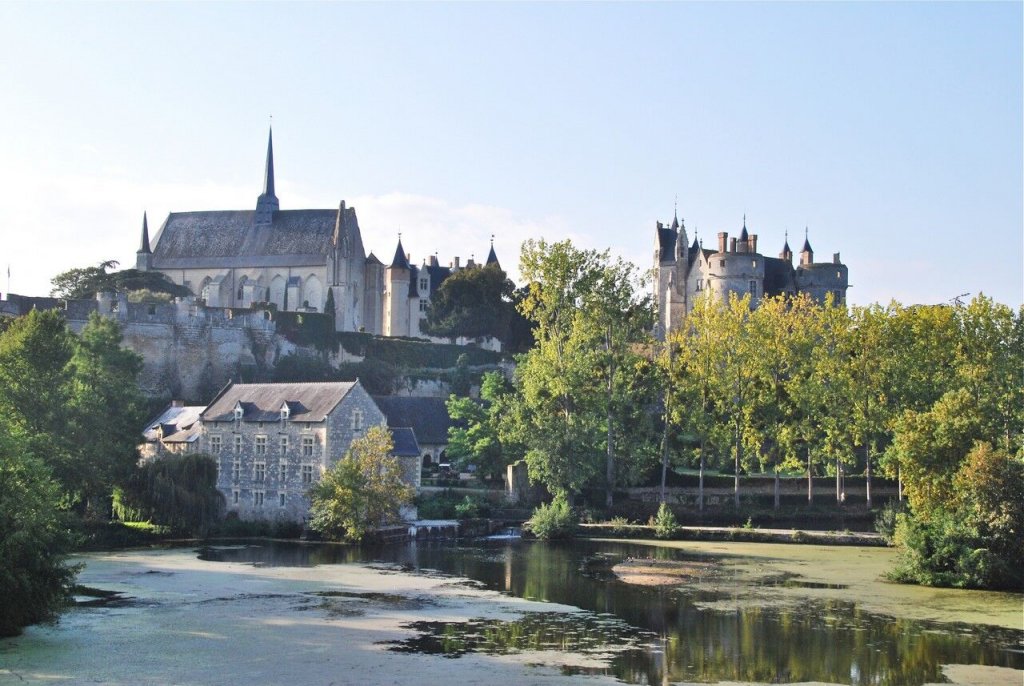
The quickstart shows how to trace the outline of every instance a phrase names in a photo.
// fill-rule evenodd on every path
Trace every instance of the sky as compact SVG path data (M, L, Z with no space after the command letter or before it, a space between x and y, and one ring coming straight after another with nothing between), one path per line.
M519 246L525 238L570 239L580 247L607 249L646 270L652 266L655 222L678 216L711 248L720 230L736 236L745 219L763 254L777 255L786 236L797 251L806 229L817 261L830 261L836 251L850 268L849 302L939 303L979 292L1017 308L1024 300L1024 39L1022 3L695 3L101 3L0 2L0 269L9 264L9 283L0 276L0 291L45 296L55 273L112 259L133 267L145 211L153 234L171 211L252 209L261 190L267 133L272 116L277 192L282 209L355 207L367 250L388 260L400 235L415 264L436 253L440 261L486 257L491 237L501 263L516 277Z

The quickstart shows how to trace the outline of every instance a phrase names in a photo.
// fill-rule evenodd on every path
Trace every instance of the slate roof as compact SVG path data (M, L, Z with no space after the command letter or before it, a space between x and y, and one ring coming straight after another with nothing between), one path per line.
M659 225L657 230L661 257L661 262L672 262L674 259L676 243L679 234L671 228L664 227Z
M151 443L161 440L166 443L191 443L199 438L201 425L198 421L206 406L172 406L167 407L160 415L149 422L143 431L144 438Z
M430 285L430 295L433 296L437 291L443 281L453 273L451 267L429 265L424 267L429 275Z
M392 437L394 445L392 455L399 457L419 457L420 453L420 448L413 429L408 427L389 427Z
M392 268L398 268L411 269L400 238L399 239L398 244L396 248L396 252L390 266Z
M500 269L500 264L497 257L494 249L493 242L492 242L488 256L486 260L486 265L497 264Z
M271 224L256 225L254 210L181 212L171 212L155 237L152 264L155 269L284 266L312 266L325 264L333 245L333 236L341 209L274 211ZM356 221L353 208L346 208L343 221Z
M375 402L385 416L389 427L393 428L410 427L415 433L416 438L420 444L448 444L448 428L453 424L447 412L444 398L405 397L395 396L372 396Z
M223 390L201 415L202 421L232 421L234 408L239 404L243 409L243 421L280 421L280 409L286 402L290 408L290 421L309 422L323 422L327 416L358 382L325 382L321 383L292 383L232 384Z

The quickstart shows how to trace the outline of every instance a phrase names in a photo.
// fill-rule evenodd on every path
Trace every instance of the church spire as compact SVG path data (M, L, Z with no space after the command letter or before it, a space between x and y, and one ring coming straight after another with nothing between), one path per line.
M151 254L152 250L151 250L148 227L147 215L144 211L141 242L139 250L136 252L144 254Z
M273 217L273 212L279 210L279 202L275 192L272 127L268 135L268 140L263 193L258 197L255 218L255 223L260 224L271 224Z

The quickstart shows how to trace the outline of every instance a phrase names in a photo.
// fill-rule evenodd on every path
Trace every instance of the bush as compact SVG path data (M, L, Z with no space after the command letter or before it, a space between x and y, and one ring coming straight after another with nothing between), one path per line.
M630 532L630 523L629 519L623 516L618 516L611 519L610 523L613 533L617 535L624 535Z
M875 518L874 527L877 533L881 535L890 545L893 543L896 529L898 515L906 511L906 507L901 501L895 500L890 500L886 505L881 508Z
M680 527L674 514L667 504L662 502L655 517L653 519L653 524L655 531L655 536L660 539L667 539L671 538L679 531Z
M577 520L564 495L559 493L549 504L542 504L538 506L524 526L538 538L543 540L569 538L576 532Z
M114 514L123 521L147 521L168 527L175 533L190 535L205 536L209 528L222 517L224 506L224 498L217 488L217 463L213 457L203 454L164 455L136 469L122 488L114 490Z

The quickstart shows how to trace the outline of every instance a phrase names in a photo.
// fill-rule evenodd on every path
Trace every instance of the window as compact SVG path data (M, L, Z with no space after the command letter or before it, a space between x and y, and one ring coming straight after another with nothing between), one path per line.
M752 260L752 267L755 268L757 267L757 262L756 260Z
M222 440L221 436L218 435L214 436L210 436L209 441L209 449L212 454L218 454L221 452L222 444Z
M723 268L726 266L726 261L724 260L720 260L720 267Z
M253 503L255 507L262 508L264 504L264 497L265 495L263 491L253 491Z
M837 270L836 274L836 278L839 279L843 278L842 277L842 272L838 270Z
M428 308L428 301L424 299L420 299L419 304L419 311L422 312L426 312Z
M279 482L284 483L287 479L287 463L283 461L279 463Z
M239 480L240 474L241 464L241 460L239 457L235 457L232 462L232 480L236 482Z
M264 482L266 479L266 467L265 463L261 462L257 462L254 466L254 480L258 482Z
M749 291L751 295L756 295L757 293L757 281L752 279L749 283Z
M236 421L240 421L243 417L244 411L240 405L236 405L233 411L233 416Z
M313 479L313 465L306 464L301 467L302 481L304 484L308 484L312 483Z
M302 454L305 456L313 456L314 438L311 436L304 436L302 439Z
M284 492L280 492L279 495L279 506L281 507L285 507L286 503L286 495Z
M702 281L700 280L698 280L696 284L696 289L699 293L702 289Z
M255 436L255 453L258 455L265 455L267 451L267 436Z
M242 436L236 435L234 438L234 453L241 453L242 449L242 445L243 441Z
M233 490L232 493L232 503L233 505L237 505L239 501L239 497L240 493L238 490Z
M419 283L419 291L425 291L429 288L428 278L420 278Z
M280 447L280 452L283 456L288 452L289 441L287 436L281 436L279 441Z
M354 408L352 416L352 427L353 431L361 431L363 427L364 418L364 414L361 408Z

